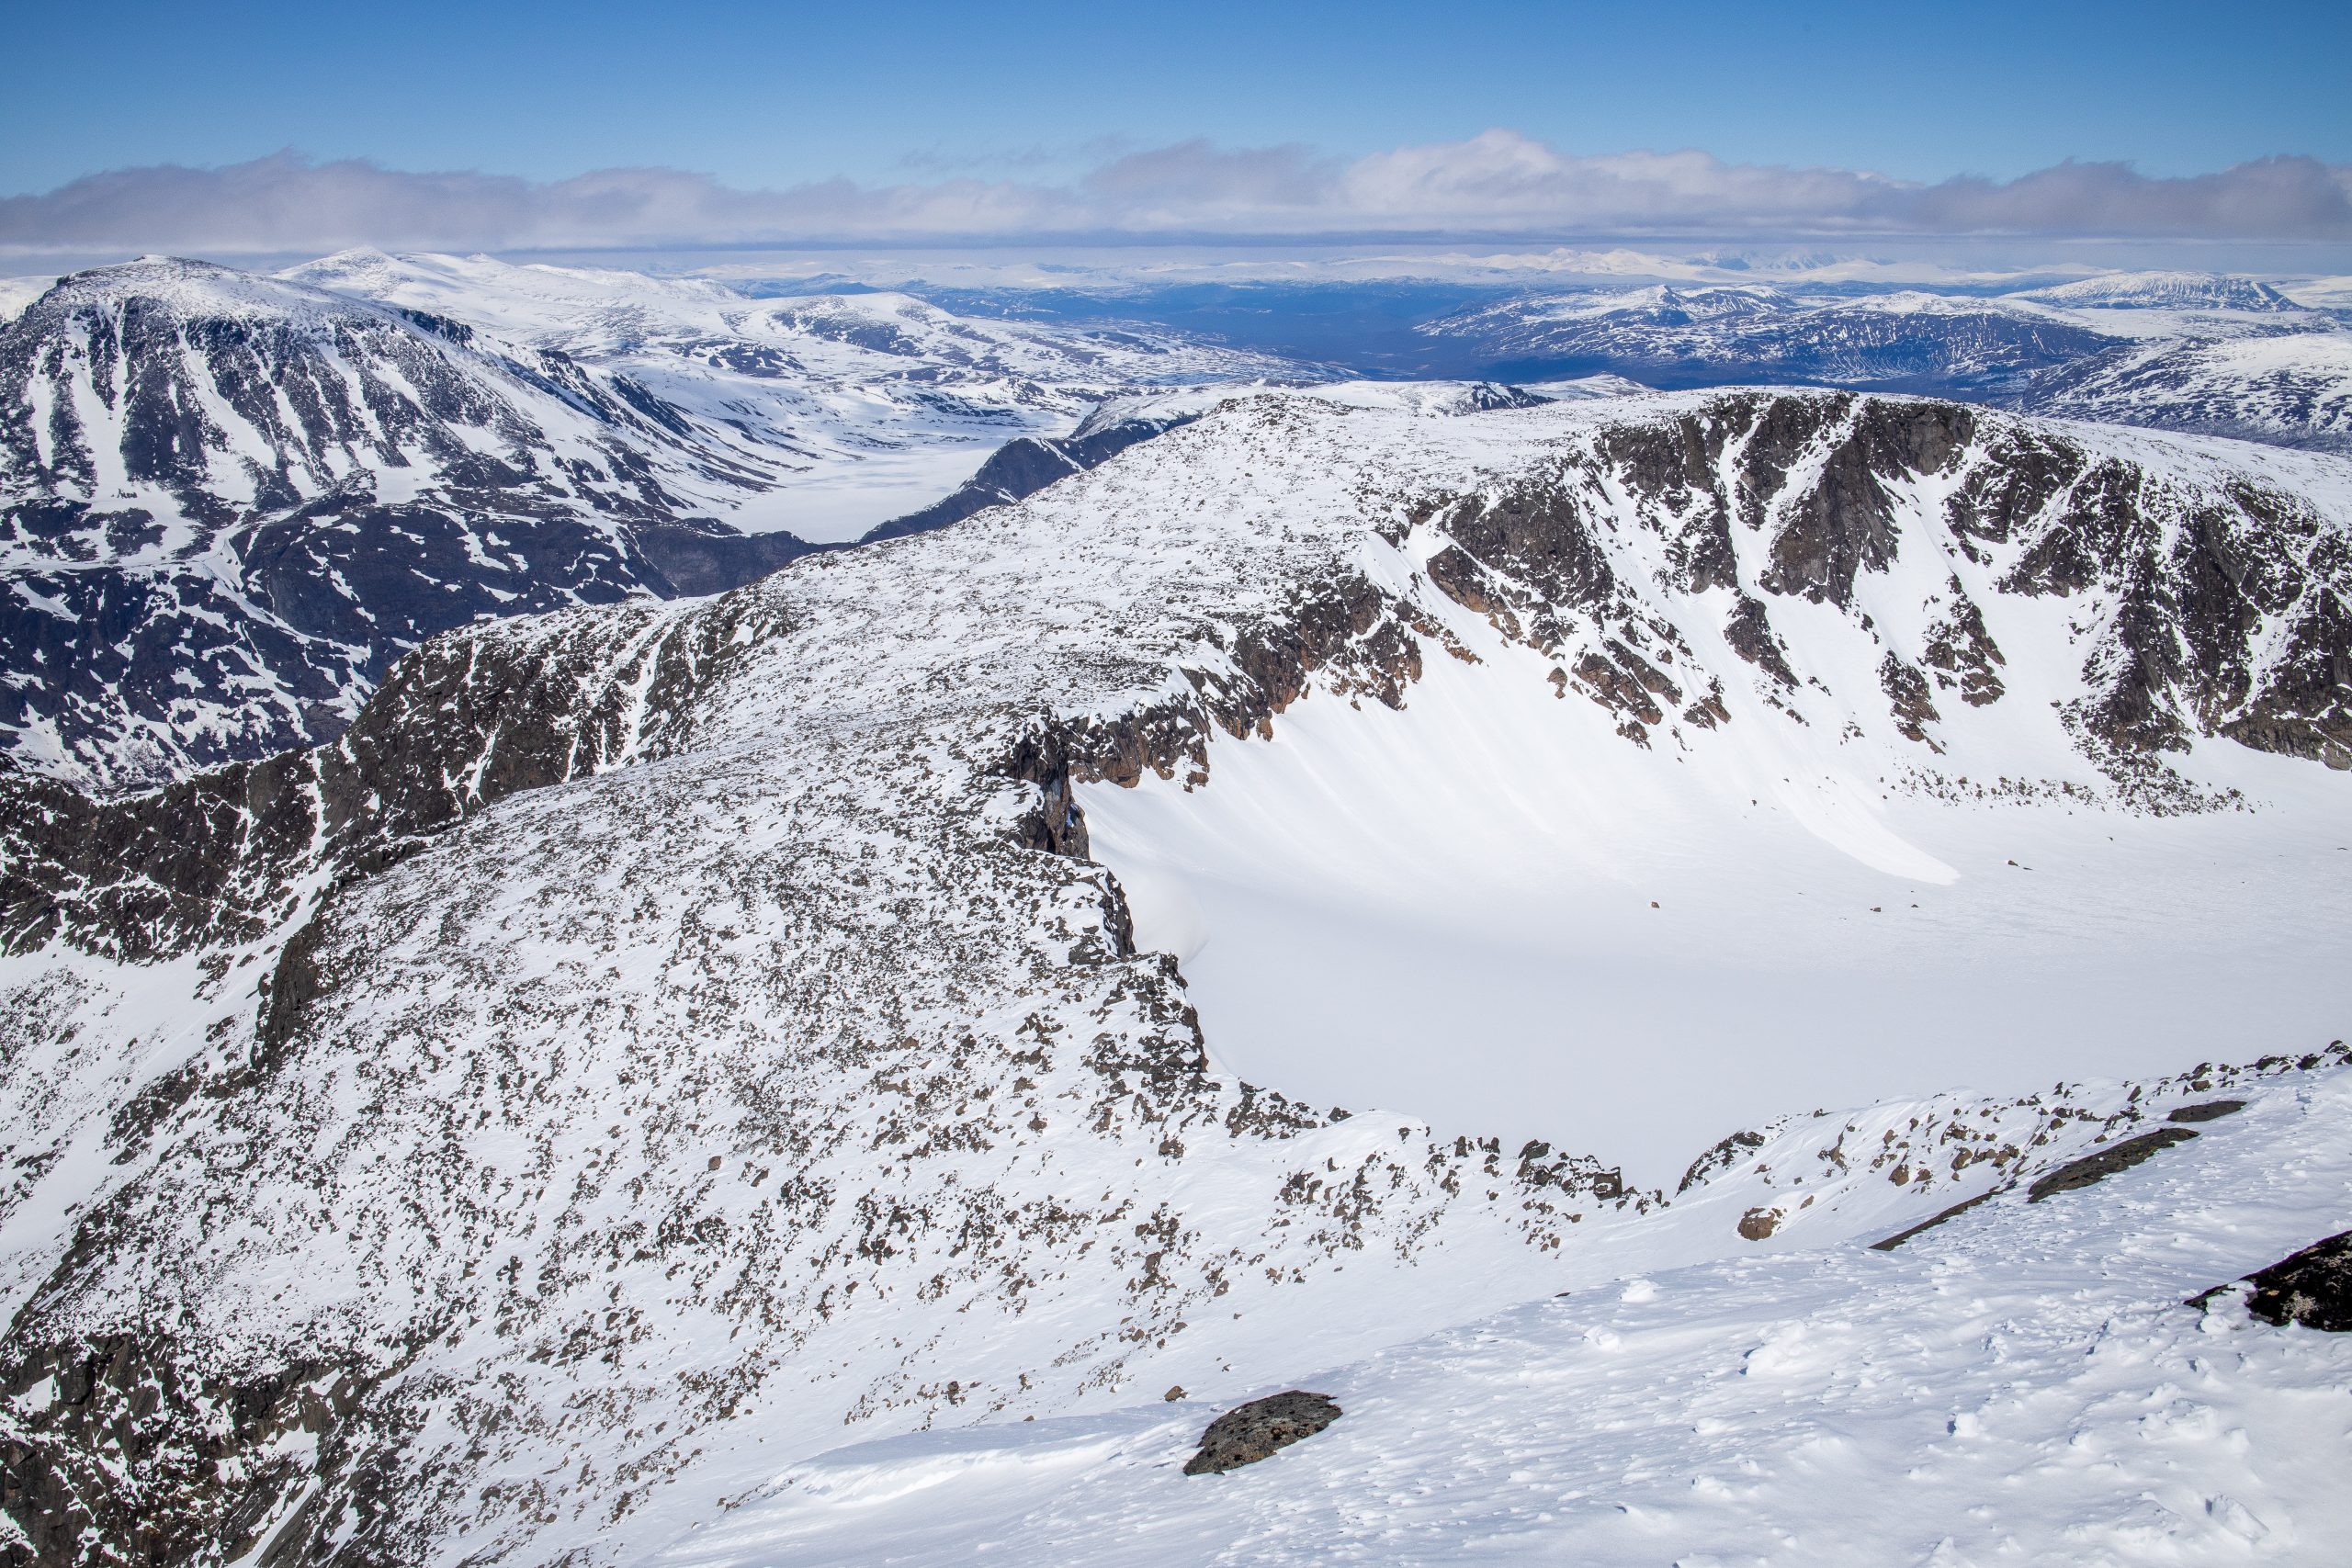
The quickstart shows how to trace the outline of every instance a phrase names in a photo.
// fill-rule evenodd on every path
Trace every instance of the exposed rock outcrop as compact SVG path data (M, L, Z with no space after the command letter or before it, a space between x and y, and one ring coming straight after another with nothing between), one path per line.
M2060 1167L2037 1179L2029 1189L2029 1201L2039 1202L2058 1194L2081 1190L2146 1161L2166 1148L2199 1136L2193 1130L2174 1124L2130 1137Z
M1263 1461L1283 1449L1324 1430L1341 1416L1343 1409L1325 1394L1295 1390L1248 1403L1216 1418L1204 1432L1197 1452L1182 1467L1186 1475L1218 1474Z
M2330 1332L2352 1332L2352 1231L2333 1235L2290 1255L2273 1265L2245 1277L2246 1309L2252 1316L2278 1326L2291 1325ZM2192 1299L2191 1304L2204 1304L2228 1287L2221 1287Z

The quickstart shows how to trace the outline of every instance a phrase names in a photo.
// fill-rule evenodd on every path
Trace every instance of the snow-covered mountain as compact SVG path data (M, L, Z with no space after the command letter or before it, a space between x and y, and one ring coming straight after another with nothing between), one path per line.
M1801 295L1761 287L1675 287L1517 297L1464 310L1424 324L1424 334L1467 347L1490 372L1522 380L1566 373L1618 373L1661 388L1758 381L1927 391L1984 400L2032 412L2342 450L2342 412L2352 393L2342 366L2351 338L2338 319L2254 279L2171 272L2113 274L1992 298L1911 290L1854 295Z
M2055 286L2018 291L2007 298L2038 300L2065 308L2085 308L2274 313L2298 312L2303 309L2280 290L2258 279L2185 271L2136 271L2102 274Z
M750 537L721 521L785 477L780 456L667 403L626 376L585 367L559 351L505 344L446 318L385 310L284 281L194 262L150 260L63 278L0 332L0 728L16 761L100 787L126 786L332 736L394 660L430 635L475 618L647 595L706 592L744 582L809 547L786 533Z
M1741 932L1772 942L1807 889L1882 892L1841 918L1984 958L1997 921L1940 924L1940 887L2036 916L2034 876L2070 887L2063 915L2154 939L2182 919L2106 840L2129 824L2155 861L2223 860L2195 890L2275 960L2329 975L2352 917L2340 871L2352 750L2352 469L2332 457L2062 424L1913 400L1747 390L1455 412L1294 394L1241 399L955 529L805 559L728 595L470 626L405 658L337 742L109 802L29 776L0 777L0 1041L10 1081L0 1203L0 1438L17 1556L391 1562L640 1561L764 1518L741 1561L829 1560L756 1500L844 1443L980 1427L966 1443L818 1463L817 1487L864 1488L869 1530L1035 1415L1040 1457L1099 1497L1136 1448L1217 1404L1530 1305L1622 1338L1634 1320L1589 1309L1603 1282L1647 1277L1665 1324L1786 1321L1753 1375L1815 1376L1803 1337L1848 1321L1928 1419L1998 1376L2057 1389L2037 1423L2098 1393L2054 1370L2088 1334L2085 1296L2005 1358L1964 1352L1977 1315L1907 1360L1894 1324L1938 1293L1933 1261L1897 1264L1901 1291L1840 1312L1826 1292L1870 1288L1855 1248L2244 1089L2252 1155L2193 1170L2267 1170L2275 1209L2098 1287L2138 1333L2179 1278L2259 1267L2343 1189L2317 1151L2344 1144L2335 987L2257 988L2217 930L2197 962L2262 1065L2086 1085L2054 1033L2018 1083L1935 1098L1970 1062L1873 1111L1733 1129L1679 1181L1628 1180L1613 1152L1457 1134L1414 1114L1326 1111L1248 1080L1187 991L1180 897L1126 883L1189 809L1275 764L1419 714L1445 809L1588 856L1604 878L1740 842L1775 845L1770 897L1736 876L1693 924L1630 881L1604 919L1682 987L1722 986ZM1713 1362L1691 1349L1629 1411L1726 1418L1674 1393ZM2251 1401L2335 1363L2248 1338L2274 1372L2228 1384ZM1573 1344L1494 1342L1574 1397ZM2017 1265L1998 1281L2023 1312L2085 1276ZM1723 1065L1698 1044L1654 1056L1654 1096ZM1411 1351L1393 1386L1424 1399L1453 1339ZM1854 1026L1829 984L1802 1021L1817 1043ZM2098 1247L2097 1226L2027 1233L2051 1257ZM1540 765L1473 749L1485 711ZM1571 1032L1546 1046L1602 1067L1619 1043ZM2060 856L2001 868L1995 846L2024 835ZM1514 1506L1482 1480L1455 1517ZM2266 1484L2324 1508L2299 1473ZM2131 1364L2175 1366L2177 1337Z
M355 250L297 267L283 276L359 299L451 316L518 342L560 351L582 364L626 376L693 416L732 429L789 468L790 479L735 519L746 526L779 525L813 541L845 541L945 496L993 449L1016 437L1057 437L1105 398L1151 388L1204 383L1323 379L1330 371L1150 327L1053 324L961 316L901 292L806 293L756 299L708 279L657 277L623 270L508 264L487 256L402 255Z
M101 788L132 786L333 736L394 659L427 636L481 616L735 587L838 534L843 518L879 518L950 491L983 453L1028 428L1068 428L1107 389L1266 369L1274 362L1150 334L1018 329L961 320L901 295L752 301L712 283L357 252L267 277L199 263L153 260L77 275L51 288L0 333L0 559L10 590L0 603L0 730L16 762Z
M1018 438L1000 448L966 484L931 506L877 527L865 536L867 541L901 537L947 525L987 509L1024 498L1069 475L1095 467L1130 446L1186 424L1234 399L1264 393L1266 386L1214 385L1135 394L1103 400L1066 438ZM1617 378L1592 378L1534 390L1486 382L1403 382L1334 381L1291 389L1292 394L1349 407L1391 410L1422 417L1442 417L1500 408L1529 407L1545 400L1575 400L1634 394L1645 389Z
M2352 454L2352 332L2213 340L2154 341L2124 344L2036 376L2015 402L2028 411L2082 419L2196 432Z
M1875 386L1968 392L2002 387L2034 370L2107 347L2107 337L2045 306L1911 292L1813 300L1765 288L1658 288L1628 291L1521 297L1464 310L1424 325L1426 334L1461 341L1492 362L1497 373L1515 379L1614 372L1653 386L1679 387L1750 381Z

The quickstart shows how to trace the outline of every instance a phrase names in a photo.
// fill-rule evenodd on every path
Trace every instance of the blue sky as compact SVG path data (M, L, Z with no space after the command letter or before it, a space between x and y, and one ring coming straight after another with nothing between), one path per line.
M2352 7L2342 4L1942 6L1857 5L1053 5L420 4L393 7L269 4L18 4L0 73L0 190L39 191L105 167L157 163L228 164L285 148L413 168L479 169L550 178L604 166L661 164L755 187L841 175L871 181L943 166L1012 174L1088 162L1104 138L1148 146L1203 135L1233 146L1300 141L1340 153L1460 137L1502 124L1575 152L1697 146L1732 162L1834 164L1927 180L1964 172L2007 176L2067 158L2134 160L2151 173L2194 173L2278 152L2352 163Z
M1136 201L1102 217L1102 172L1121 158L1186 143L1203 156L1284 148L1295 176L1273 207L1295 216L1297 172L1400 148L1455 145L1500 128L1564 157L1696 148L1728 165L1873 172L1917 183L1971 174L2006 180L2068 160L2128 162L2143 175L2192 175L2283 152L2342 170L2352 158L2352 5L2065 5L2051 6L1481 4L1054 5L417 4L395 9L282 5L37 5L11 0L0 59L0 197L46 192L102 170L236 165L289 150L319 164L358 159L394 171L470 171L548 183L605 168L659 169L707 175L721 192L774 191L839 178L866 188L976 181L1086 194L1089 202L1023 208L1046 227L1129 224ZM1161 226L1214 229L1226 220L1201 181L1276 177L1232 158L1187 171L1184 202L1152 207ZM60 221L55 209L17 204L16 230ZM1363 222L1412 227L1423 215L1390 204Z

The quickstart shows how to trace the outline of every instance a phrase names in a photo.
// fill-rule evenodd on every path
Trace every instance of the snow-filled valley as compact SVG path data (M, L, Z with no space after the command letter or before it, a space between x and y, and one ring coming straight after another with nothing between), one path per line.
M756 299L709 279L657 277L616 269L507 264L493 258L350 251L288 269L286 278L381 304L444 314L510 341L559 350L603 370L626 372L666 401L770 452L786 471L782 481L730 508L729 520L751 530L782 529L818 544L849 541L949 491L1001 443L1020 434L1058 434L1105 396L1161 386L1326 379L1329 369L1132 324L1104 330L960 317L903 292L804 292Z
M25 770L0 773L0 1303L1 1549L19 1561L757 1565L960 1562L2336 1562L2347 1520L2329 1464L2352 1431L2352 1358L2340 1336L2184 1302L2344 1228L2352 1195L2352 1075L2336 969L2352 925L2352 465L2339 457L1885 397L1755 389L1539 402L1479 387L1168 396L1166 433L946 529L799 559L732 591L464 625L404 655L333 741L106 798ZM1291 1387L1335 1398L1337 1424L1228 1476L1180 1472L1212 1416Z
M1881 757L1825 760L1792 725L1762 711L1690 751L1628 747L1589 702L1556 700L1543 660L1466 615L1456 629L1482 663L1432 660L1402 711L1310 698L1286 715L1270 740L1215 740L1207 786L1082 787L1095 854L1122 879L1141 945L1174 953L1218 1055L1244 1076L1322 1105L1376 1103L1452 1132L1551 1139L1619 1165L1636 1185L1671 1188L1697 1150L1758 1115L1952 1089L2017 1094L2060 1076L2138 1076L2343 1032L2343 1001L2326 981L2352 929L2352 797L2340 774L2242 751L2198 758L2207 783L2245 792L2252 808L2160 818L2059 801L1920 795Z

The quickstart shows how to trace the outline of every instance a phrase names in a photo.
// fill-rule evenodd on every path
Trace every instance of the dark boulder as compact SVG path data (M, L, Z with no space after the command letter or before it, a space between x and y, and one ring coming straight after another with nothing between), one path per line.
M2290 1323L2311 1328L2336 1332L2352 1332L2352 1230L2322 1240L2235 1282L2253 1286L2247 1297L2247 1310L2255 1317L2281 1327ZM2202 1306L2231 1287L2222 1285L2191 1299L2188 1304Z
M2124 1140L2052 1170L2036 1180L2029 1190L2029 1202L2038 1202L2056 1194L2086 1188L2146 1160L2167 1146L2199 1136L2186 1127L2167 1126Z
M1246 1404L1216 1418L1204 1432L1198 1452L1184 1465L1185 1475L1219 1473L1264 1460L1279 1450L1319 1432L1340 1417L1342 1409L1328 1396L1319 1393L1293 1390Z

